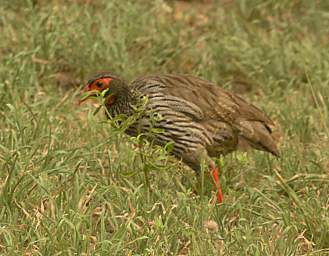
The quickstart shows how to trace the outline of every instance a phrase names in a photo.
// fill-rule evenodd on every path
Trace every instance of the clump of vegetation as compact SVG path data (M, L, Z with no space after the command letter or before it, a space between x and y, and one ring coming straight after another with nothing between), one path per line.
M217 1L105 1L62 0L45 2L37 1L1 1L0 6L0 58L0 221L0 254L7 255L108 254L119 255L324 255L329 252L329 171L328 139L329 135L329 52L328 41L329 25L327 1L225 1L225 4ZM167 157L166 149L151 146L139 147L139 138L129 138L119 129L110 126L103 115L93 115L94 108L87 105L77 106L84 80L97 71L105 69L120 74L128 79L151 73L191 73L216 82L240 94L263 109L280 124L282 132L281 145L282 157L278 160L260 152L227 156L222 162L221 181L226 198L222 207L214 206L207 197L194 195L191 186L182 181L193 172ZM146 170L149 183L145 183Z

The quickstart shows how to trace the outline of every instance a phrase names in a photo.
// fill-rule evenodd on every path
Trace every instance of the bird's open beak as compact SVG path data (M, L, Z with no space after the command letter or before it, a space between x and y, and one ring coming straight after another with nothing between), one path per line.
M90 99L95 99L101 95L99 91L95 90L91 90L91 91L86 90L82 95L82 96L79 101L79 105L86 101Z
M108 88L104 90L101 91L97 90L91 90L88 88L86 88L80 99L79 104L79 105L86 101L86 100L91 99L96 99L100 97L104 98L108 96L110 96L112 95L108 93L109 91L109 89Z

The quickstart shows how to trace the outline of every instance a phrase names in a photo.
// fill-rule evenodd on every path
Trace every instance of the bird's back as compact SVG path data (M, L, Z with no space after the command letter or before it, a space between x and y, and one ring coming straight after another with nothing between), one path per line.
M265 113L253 105L248 103L240 97L208 81L195 77L187 75L154 75L140 78L133 81L131 85L132 89L148 97L148 109L160 114L163 118L157 124L158 127L164 129L164 134L157 136L158 144L163 144L168 141L174 141L176 150L175 154L180 155L187 150L192 150L202 145L207 148L209 154L215 156L219 154L225 154L235 150L238 146L239 142L244 142L257 149L268 151L275 155L279 154L273 134L274 123Z

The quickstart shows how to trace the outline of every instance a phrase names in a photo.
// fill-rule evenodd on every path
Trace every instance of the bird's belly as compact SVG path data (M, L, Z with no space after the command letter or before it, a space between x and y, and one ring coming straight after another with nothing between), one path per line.
M210 143L210 138L205 133L203 127L198 124L193 122L186 117L179 115L174 116L174 115L160 113L161 119L156 121L152 121L148 116L142 118L135 123L126 130L126 133L131 136L136 136L141 135L149 141L151 141L155 144L162 146L172 143L173 147L171 153L178 157L182 156L182 155L195 150L201 145L205 145L207 142Z
M233 130L231 126L225 123L214 120L203 123L194 122L187 117L179 113L166 111L165 113L157 113L161 116L160 120L154 120L154 112L152 115L147 114L140 119L126 130L126 133L131 136L136 136L140 135L149 141L157 145L165 146L169 143L173 143L172 154L178 157L196 150L201 147L205 147L210 157L216 157L227 154L237 149L238 141L238 135Z

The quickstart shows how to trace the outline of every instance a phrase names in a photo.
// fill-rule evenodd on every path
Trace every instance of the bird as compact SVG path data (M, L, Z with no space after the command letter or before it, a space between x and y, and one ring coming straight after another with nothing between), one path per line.
M223 195L218 167L213 159L230 153L238 149L242 145L270 153L279 158L278 142L275 134L276 126L269 116L254 105L249 103L239 96L215 83L202 78L186 74L165 74L145 75L138 78L129 83L121 77L108 72L102 72L92 77L87 83L84 90L88 94L81 99L81 103L98 95L103 95L106 112L109 117L115 117L119 115L132 116L137 110L136 106L146 98L143 113L127 128L126 133L131 136L137 136L142 133L150 132L151 127L160 128L162 132L154 134L151 139L158 145L163 146L173 142L173 148L170 154L191 168L199 177L201 172L201 163L205 163L215 188L217 201L220 205L223 201ZM160 117L155 122L149 119L155 113Z

